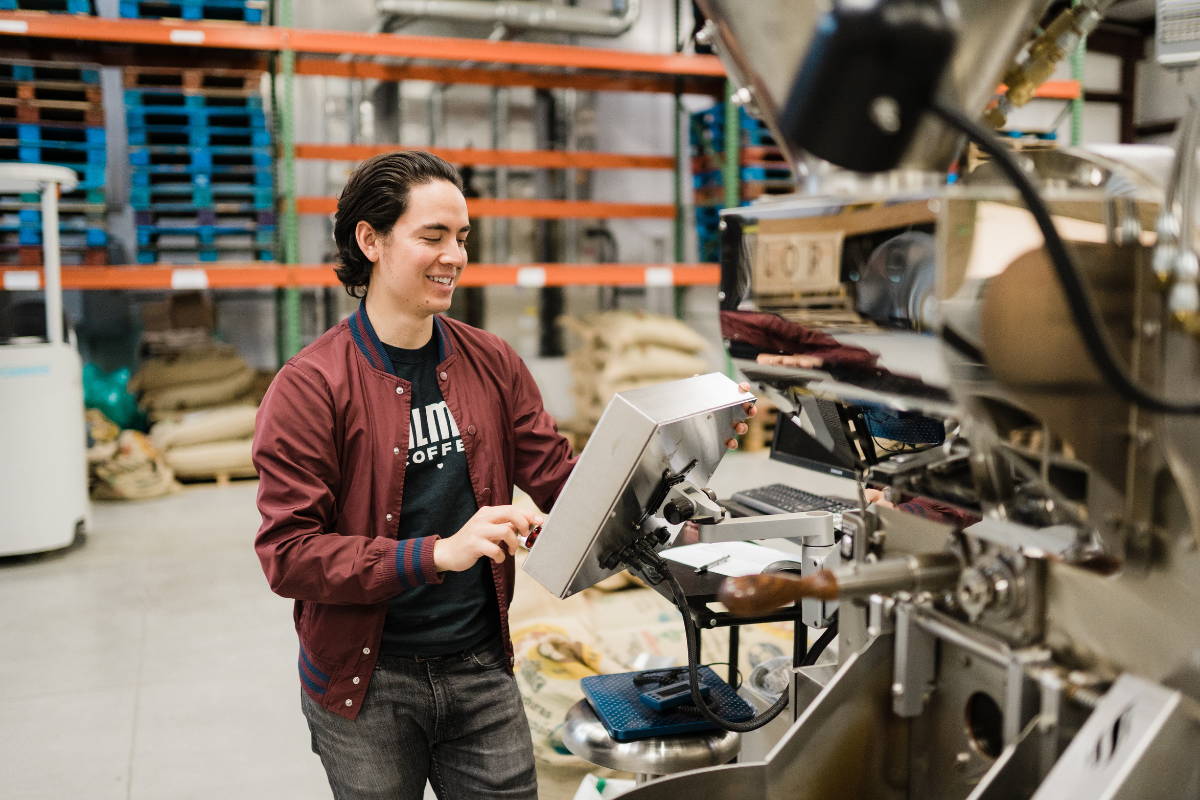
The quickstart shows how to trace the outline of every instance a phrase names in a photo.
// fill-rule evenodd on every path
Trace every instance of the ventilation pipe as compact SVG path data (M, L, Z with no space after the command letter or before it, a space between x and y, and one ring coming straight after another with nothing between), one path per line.
M515 30L531 30L578 35L605 36L618 36L628 31L639 16L641 0L614 0L611 12L523 0L397 0L377 0L376 10L381 15L497 24Z

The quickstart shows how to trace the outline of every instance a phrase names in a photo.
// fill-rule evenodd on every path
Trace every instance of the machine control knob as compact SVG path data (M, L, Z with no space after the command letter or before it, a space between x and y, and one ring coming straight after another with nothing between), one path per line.
M689 520L695 515L696 511L695 505L685 497L679 496L672 499L665 504L663 510L663 514L667 521L672 524L679 524Z

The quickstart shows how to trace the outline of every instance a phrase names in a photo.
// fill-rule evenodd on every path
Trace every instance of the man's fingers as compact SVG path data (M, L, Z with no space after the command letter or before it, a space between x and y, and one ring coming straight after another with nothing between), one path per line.
M512 506L497 506L492 508L493 513L489 515L488 521L497 524L510 524L522 535L527 535L530 525L530 515L523 511Z
M743 435L748 432L749 428L747 423L743 421L734 422L733 429L736 435Z
M730 450L736 450L738 447L738 443L736 439L730 437L725 443L726 448Z
M747 417L753 417L758 413L758 409L756 404L752 403L744 403L743 406L743 410Z
M510 528L502 535L501 540L507 553L511 555L517 552L519 543L517 535L513 529Z
M480 548L481 555L489 558L494 562L498 564L503 563L506 553L498 546L494 544L485 542Z

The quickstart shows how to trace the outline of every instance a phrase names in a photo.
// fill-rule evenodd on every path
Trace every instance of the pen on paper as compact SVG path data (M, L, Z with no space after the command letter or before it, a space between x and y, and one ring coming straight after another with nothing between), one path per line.
M698 566L695 570L695 574L702 574L708 571L712 567L722 564L730 559L730 555L726 554L710 562Z

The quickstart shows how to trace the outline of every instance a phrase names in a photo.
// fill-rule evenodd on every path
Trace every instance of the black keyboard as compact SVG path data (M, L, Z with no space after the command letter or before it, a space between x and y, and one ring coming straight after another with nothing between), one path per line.
M788 485L778 483L733 493L732 499L746 506L767 514L792 513L815 510L826 510L838 515L845 511L857 510L858 503L845 499L813 494Z

